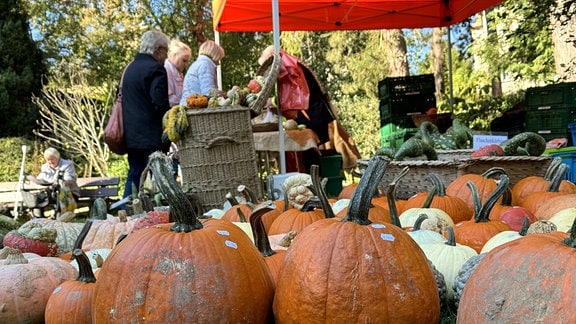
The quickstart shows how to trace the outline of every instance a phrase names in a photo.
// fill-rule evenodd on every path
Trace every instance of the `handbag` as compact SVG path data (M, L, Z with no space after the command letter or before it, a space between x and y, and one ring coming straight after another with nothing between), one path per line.
M121 155L127 154L124 138L123 120L122 113L122 86L124 75L126 68L122 74L119 86L118 94L116 99L112 110L111 115L107 124L104 131L104 140L111 152Z
M32 191L23 190L21 193L23 200L25 204L28 208L43 208L47 206L49 202L49 197L47 192L45 191L31 192Z

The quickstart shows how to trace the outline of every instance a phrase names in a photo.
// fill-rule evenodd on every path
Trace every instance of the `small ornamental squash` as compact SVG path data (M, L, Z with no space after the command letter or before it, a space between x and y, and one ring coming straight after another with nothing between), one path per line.
M442 274L443 274L447 287L452 287L457 274L462 265L470 258L478 254L475 250L467 246L458 244L455 242L452 227L448 227L448 240L441 243L434 243L422 244L420 246L427 257ZM453 289L448 289L448 293L447 296L449 304L452 303L453 293Z
M141 216L133 218L134 219L134 223L132 227L132 231L136 231L142 228L153 226L158 224L169 223L169 211L159 211L153 210L147 212Z
M24 258L19 250L13 248L5 261L4 265L0 265L0 303L1 307L0 316L0 323L44 323L44 316L46 304L55 287L68 280L72 280L77 277L78 273L69 263L59 258L53 257L41 257L29 259Z
M552 222L548 220L540 220L530 224L530 225L527 231L527 234L540 233L548 233L557 231L557 226Z
M493 206L502 195L508 185L508 176L504 174L500 178L500 182L494 192L489 196L484 204L481 204L479 195L473 182L469 180L468 185L474 198L475 206L475 215L472 220L464 221L457 224L454 228L456 242L465 245L469 246L479 253L486 242L492 237L498 233L503 231L510 230L510 226L500 221L490 221L489 216L490 211Z
M347 216L341 220L330 218L320 220L310 225L297 235L287 252L284 265L279 274L274 302L274 315L277 323L405 323L438 323L440 315L440 303L436 281L431 266L420 248L403 230L389 223L372 223L368 218L372 195L386 168L388 159L375 155L370 161L351 200Z
M476 174L466 174L458 177L446 186L446 194L455 197L461 198L469 207L472 211L474 208L474 204L473 199L467 186L467 181L472 181L476 187L482 204L484 203L489 195L497 188L497 182L491 177L497 177L506 173L505 169L494 167L489 169L480 175Z
M161 153L152 153L149 164L161 192L170 206L170 212L175 222L142 229L128 235L115 247L99 271L92 306L92 323L132 323L144 321L154 323L269 323L272 319L272 303L274 292L272 277L261 254L243 231L230 222L218 219L208 219L202 222L198 220L192 205L174 178L172 172L172 163L169 157Z
M452 219L454 224L462 221L471 219L473 215L473 211L460 197L452 196L446 194L446 188L444 184L437 174L432 173L428 176L431 181L436 191L428 207L440 209L447 213ZM427 199L429 192L421 192L408 199L404 205L404 210L411 208L418 208L422 206Z
M491 144L481 147L472 153L470 157L472 158L483 157L498 156L502 156L504 155L504 151L500 145L494 144Z
M14 249L10 247L3 247L0 251L0 266L5 264L8 263L7 258L12 254ZM21 253L23 258L27 259L27 260L35 258L40 258L41 256L35 253L31 253L25 252L26 253Z
M421 229L421 223L429 217L424 214L422 214L417 220L411 230L407 232L418 245L433 243L445 243L446 239L443 235L435 231L423 229Z
M527 233L530 224L528 218L525 218L523 225L520 231L511 230L498 233L488 240L482 248L481 253L487 253L497 247L510 241L524 237Z
M483 258L464 287L458 310L457 323L553 323L557 322L568 323L576 323L576 264L576 222L570 235L560 232L527 235L523 238L511 241L494 249Z
M79 274L76 280L69 280L62 283L57 287L53 291L47 302L45 310L45 324L51 324L68 323L72 324L81 323L91 323L91 310L93 295L96 279L93 272L88 258L81 249L75 249L72 254L79 266Z
M455 307L458 307L461 295L466 283L469 279L474 270L486 254L481 253L468 259L461 267L456 276L453 284L452 289L454 293L453 298Z
M18 249L22 252L26 252L35 253L41 256L48 256L52 257L58 255L58 247L56 242L57 232L54 228L45 228L41 223L24 223L19 229L10 231L6 234L3 240L3 246L11 247Z
M27 222L30 223L35 223L42 224L42 227L51 229L55 229L57 235L55 241L58 247L58 255L63 254L69 252L73 250L74 243L83 227L83 223L66 222L45 218L35 218Z

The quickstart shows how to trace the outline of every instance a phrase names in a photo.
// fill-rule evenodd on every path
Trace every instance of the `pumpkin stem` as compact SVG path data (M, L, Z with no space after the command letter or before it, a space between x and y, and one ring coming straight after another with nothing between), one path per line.
M391 223L399 227L402 227L400 222L397 208L396 203L395 192L395 188L400 179L409 171L409 167L405 167L393 180L386 188L386 192L385 192L389 208Z
M90 261L86 254L80 249L77 248L73 250L72 259L76 260L78 264L79 274L76 280L85 283L93 283L97 281L94 275Z
M569 166L565 164L561 164L556 168L556 172L554 173L547 189L548 192L558 192L560 187L561 181L565 178L567 171L568 167Z
M522 226L520 232L519 230L519 235L521 236L525 236L527 233L529 226L530 226L529 219L528 217L524 217Z
M436 190L436 196L441 197L445 197L446 195L446 187L439 177L436 173L430 173L428 177L431 181L433 185Z
M452 226L448 226L447 225L446 230L448 234L448 238L446 242L444 244L451 246L456 246L455 235Z
M320 199L316 196L312 196L304 203L300 210L300 211L305 212L309 212L314 210L317 208L322 208L320 201Z
M242 184L237 187L237 191L242 194L246 201L255 205L256 204L258 204L258 200L256 196L253 191L249 189L246 185L242 185Z
M175 223L169 230L176 232L189 232L196 229L201 229L203 226L199 220L193 206L174 178L171 158L160 152L150 154L149 161L150 168L156 179L157 186L165 197L170 207L170 211L174 218Z
M226 192L225 199L232 205L230 206L235 206L239 205L239 203L237 199L231 194L233 193L228 192L227 194Z
M265 227L262 221L262 217L268 212L273 210L276 208L275 204L271 201L267 201L256 206L250 215L250 222L254 239L255 244L258 249L263 256L266 257L270 256L276 253L271 247L270 243L269 238L266 232Z
M487 170L483 173L481 175L486 178L490 178L496 176L501 177L502 174L508 175L508 174L505 169L504 169L500 167L493 167Z
M84 241L93 223L93 221L91 220L87 220L84 225L81 231L76 239L74 244L73 246L73 250L77 249L81 249ZM72 254L71 257L72 259Z
M553 177L553 176L556 172L559 165L562 164L562 158L560 157L557 157L553 158L548 167L544 176L543 175L544 180L550 181Z
M576 218L575 218L570 230L570 236L562 241L565 244L570 247L575 248L576 248Z
M437 189L434 185L429 191L425 201L424 202L422 208L430 208L432 202L437 193Z
M335 218L334 212L329 202L325 191L322 185L321 180L319 173L319 165L312 165L310 169L311 178L313 185L315 193L319 199L322 209L326 218Z
M236 207L236 210L238 214L240 222L242 223L246 223L247 221L245 215L241 209L240 207Z
M510 186L507 187L502 196L501 206L512 206L512 195Z
M471 190L473 194L474 200L474 208L475 212L474 219L476 223L483 222L490 222L489 214L494 205L503 194L508 187L509 183L507 174L502 174L499 182L497 187L486 199L484 204L481 203L479 195L476 187L474 183L470 181L467 184Z
M412 228L412 232L416 231L421 230L421 226L424 220L428 219L429 217L425 214L419 214L419 215L414 224Z
M368 165L363 175L360 179L359 183L351 199L348 207L346 216L341 221L351 221L361 225L367 225L372 222L368 219L368 214L371 204L372 194L380 182L382 178L390 160L387 158L379 156L373 156L370 160Z

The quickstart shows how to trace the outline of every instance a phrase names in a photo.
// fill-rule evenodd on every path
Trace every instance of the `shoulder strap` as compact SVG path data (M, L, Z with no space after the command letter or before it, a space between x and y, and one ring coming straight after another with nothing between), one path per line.
M124 75L127 69L130 65L133 62L130 62L125 68L123 71L119 85L118 93L121 97L122 91L122 87L123 83Z

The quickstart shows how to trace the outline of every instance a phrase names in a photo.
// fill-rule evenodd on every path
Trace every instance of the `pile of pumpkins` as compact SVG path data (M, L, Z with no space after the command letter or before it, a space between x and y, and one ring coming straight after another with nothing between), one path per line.
M528 177L510 186L505 170L494 168L481 175L466 174L446 185L432 174L433 189L404 200L394 199L395 186L409 170L405 169L384 189L379 184L390 160L379 156L373 157L358 184L346 186L337 200L328 200L316 165L308 178L301 179L299 200L259 201L244 187L238 187L245 199L229 199L231 206L212 217L197 215L193 200L182 191L172 176L170 160L159 153L151 156L149 165L170 211L148 211L139 217L92 219L83 224L65 223L54 220L35 219L21 226L18 241L13 230L6 235L0 257L0 284L2 288L0 322L61 323L155 322L208 323L218 322L285 323L366 322L437 323L450 314L457 323L502 322L576 322L576 219L576 185L562 179L567 169L562 163L552 162L546 177ZM40 228L56 234L50 250L34 241L30 234ZM30 249L37 249L47 256L30 253Z

